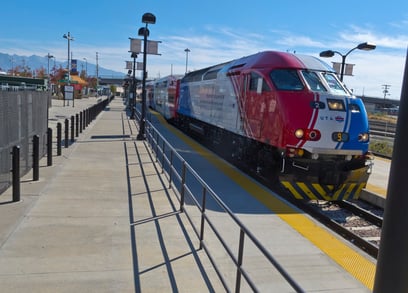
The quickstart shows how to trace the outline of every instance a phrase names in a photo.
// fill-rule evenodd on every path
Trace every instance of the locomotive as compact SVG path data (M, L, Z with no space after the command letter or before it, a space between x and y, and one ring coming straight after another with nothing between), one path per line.
M176 87L169 92L175 93L151 105L184 131L201 139L224 158L246 168L268 180L277 181L297 199L320 199L333 201L347 199L356 199L366 185L371 169L371 156L369 152L369 128L367 114L361 99L354 97L342 82L340 82L334 70L321 60L312 56L273 51L266 51L187 73L183 78L173 78L171 84Z

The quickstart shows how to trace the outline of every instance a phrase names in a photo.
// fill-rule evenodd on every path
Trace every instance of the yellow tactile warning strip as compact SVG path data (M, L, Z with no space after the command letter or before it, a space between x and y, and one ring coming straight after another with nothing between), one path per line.
M298 232L305 237L326 254L367 287L373 291L375 272L375 263L371 260L355 251L350 247L332 235L327 231L317 225L307 217L301 214L294 212L294 209L279 199L270 195L270 193L254 182L232 168L227 164L208 151L203 147L174 128L169 126L160 115L156 115L159 119L167 128L200 154L245 190L276 214Z
M373 185L374 184L367 183L366 189L376 194L380 195L384 197L386 197L387 192L388 191L384 189L384 188Z

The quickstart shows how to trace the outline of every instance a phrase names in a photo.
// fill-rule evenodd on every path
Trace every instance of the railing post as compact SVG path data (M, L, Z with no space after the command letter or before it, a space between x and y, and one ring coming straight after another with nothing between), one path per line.
M163 139L162 150L162 173L164 173L164 169L165 157L165 142Z
M241 272L241 267L243 262L243 258L244 242L245 234L243 230L241 229L240 229L239 248L238 253L237 266L237 270L235 292L240 292L241 280L242 273Z
M53 134L52 128L48 128L47 131L47 166L52 166L52 132Z
M60 156L61 156L62 150L61 152L62 142L62 125L59 121L57 124L57 155Z
M69 140L68 142L69 136L69 120L67 119L65 119L64 135L65 139L64 140L64 144L65 148L68 148L69 144Z
M171 148L170 153L170 159L169 174L169 188L172 188L172 177L173 171L172 173L173 163L173 151Z
M204 237L204 230L206 206L206 197L207 191L206 193L206 189L203 185L202 200L202 204L201 217L200 232L199 243L200 241L199 247L200 251L202 249L202 245Z
M38 135L34 135L32 140L33 148L33 152L32 156L33 160L32 166L33 172L33 181L38 181L39 179L39 137Z
M182 163L182 173L181 184L180 201L180 212L183 212L184 210L185 193L186 171L186 164L184 160Z
M20 146L14 146L12 150L12 202L16 202L20 201Z

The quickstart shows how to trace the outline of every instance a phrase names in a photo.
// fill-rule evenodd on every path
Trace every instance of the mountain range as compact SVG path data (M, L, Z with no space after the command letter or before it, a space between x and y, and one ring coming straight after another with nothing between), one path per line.
M65 68L67 67L67 61L63 62L55 61L55 59L53 58L48 59L47 55L42 57L37 55L27 56L12 55L5 53L0 53L0 72L6 72L12 68L18 66L22 68L26 66L33 70L43 68L47 71L49 66L50 72L55 65L56 69L60 67ZM87 70L87 74L90 76L96 76L96 65L85 61L86 60L77 60L77 67L78 71ZM98 66L98 75L101 77L123 77L125 73L119 72Z

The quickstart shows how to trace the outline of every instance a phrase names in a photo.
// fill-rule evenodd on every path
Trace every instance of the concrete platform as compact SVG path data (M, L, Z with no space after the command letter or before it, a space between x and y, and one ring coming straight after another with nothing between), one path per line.
M0 292L219 292L224 290L204 251L198 249L198 240L184 214L180 213L175 188L170 188L146 141L136 141L137 128L133 121L128 121L121 99L115 99L81 135L73 145L63 151L63 156L55 156L53 166L46 168L46 158L40 162L40 181L32 182L30 173L22 179L22 202L11 203L11 189L0 195ZM324 242L338 250L343 247L353 255L351 261L360 256L351 247L298 211L277 201L270 192L229 166L179 138L177 134L156 122L179 151L231 208L307 292L370 292L366 282L358 279L345 269L317 243ZM269 268L253 249L247 249L244 261L252 271L261 291L294 292L284 279ZM235 249L238 242L237 232L223 212L211 208L208 212ZM212 246L226 279L233 283L236 272L225 253L217 244L213 235L206 233L206 241ZM361 263L355 262L357 268L361 271ZM244 285L242 292L249 291Z
M388 183L390 171L391 161L380 157L375 157L373 166L372 173L369 178L366 188L361 192L360 198L365 200L378 206L384 208L385 206Z

